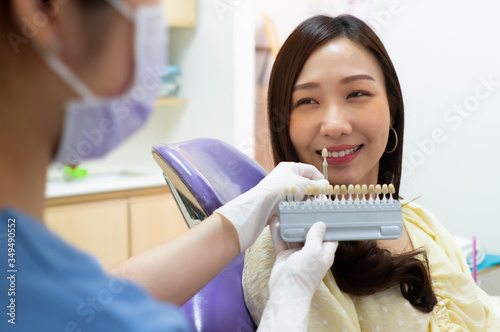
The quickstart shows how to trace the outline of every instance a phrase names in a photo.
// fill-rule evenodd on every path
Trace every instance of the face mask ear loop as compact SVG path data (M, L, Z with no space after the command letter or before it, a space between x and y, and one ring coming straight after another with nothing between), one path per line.
M125 17L129 19L130 21L134 22L135 20L135 11L127 4L122 0L105 0L113 7Z
M71 87L73 88L76 93L80 95L83 99L88 100L94 100L95 98L94 94L62 61L53 53L43 50L37 49L37 51L40 55L46 62L49 67L53 69L56 74Z

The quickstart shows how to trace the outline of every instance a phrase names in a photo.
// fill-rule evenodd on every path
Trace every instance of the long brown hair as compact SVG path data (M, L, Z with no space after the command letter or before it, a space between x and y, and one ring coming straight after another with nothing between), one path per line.
M399 196L402 163L404 118L404 107L401 89L395 69L389 56L378 36L362 21L350 15L332 17L320 15L308 19L298 26L287 39L278 53L271 74L268 95L268 118L271 135L271 142L275 164L284 161L300 161L290 138L289 129L289 121L292 108L292 91L298 77L309 56L317 49L331 40L341 37L346 38L367 50L375 57L384 75L386 89L392 125L398 136L398 143L393 153L384 153L379 163L378 183L393 183ZM422 249L394 256L388 251L378 247L376 241L344 241L339 243L334 263L331 269L338 285L342 291L355 295L367 295L399 285L403 296L416 308L424 312L431 312L437 301L433 292L428 268L427 257ZM395 144L395 138L390 134L387 150L391 150Z

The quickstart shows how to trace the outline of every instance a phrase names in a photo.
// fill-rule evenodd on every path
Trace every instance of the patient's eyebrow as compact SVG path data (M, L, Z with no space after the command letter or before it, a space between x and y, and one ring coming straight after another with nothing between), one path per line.
M342 84L346 84L359 80L368 80L375 81L375 80L372 76L365 74L360 74L358 75L354 75L345 77L340 80L341 85ZM316 89L319 88L319 84L314 82L307 82L309 83L298 84L294 86L293 91L294 92L300 90Z
M357 80L368 80L375 81L375 79L369 75L363 74L359 74L361 75L355 75L346 77L340 80L340 83L347 84Z
M295 85L293 89L293 92L300 90L313 89L315 89L319 87L319 85L318 83L310 82L308 83L306 83Z

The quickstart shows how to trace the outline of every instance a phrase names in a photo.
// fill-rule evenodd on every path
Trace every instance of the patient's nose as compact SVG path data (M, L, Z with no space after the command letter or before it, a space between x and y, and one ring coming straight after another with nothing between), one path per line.
M347 112L337 105L332 103L325 108L321 126L320 131L321 135L328 136L333 138L337 138L343 135L349 135L352 131L352 127Z

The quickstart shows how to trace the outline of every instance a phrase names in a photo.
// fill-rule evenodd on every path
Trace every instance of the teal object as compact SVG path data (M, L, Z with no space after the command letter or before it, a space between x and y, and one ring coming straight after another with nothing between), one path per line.
M500 265L500 255L489 254L485 254L484 259L478 264L477 265L477 271L479 271L484 270L497 265ZM472 269L473 271L472 261L467 260L467 262L472 273Z

